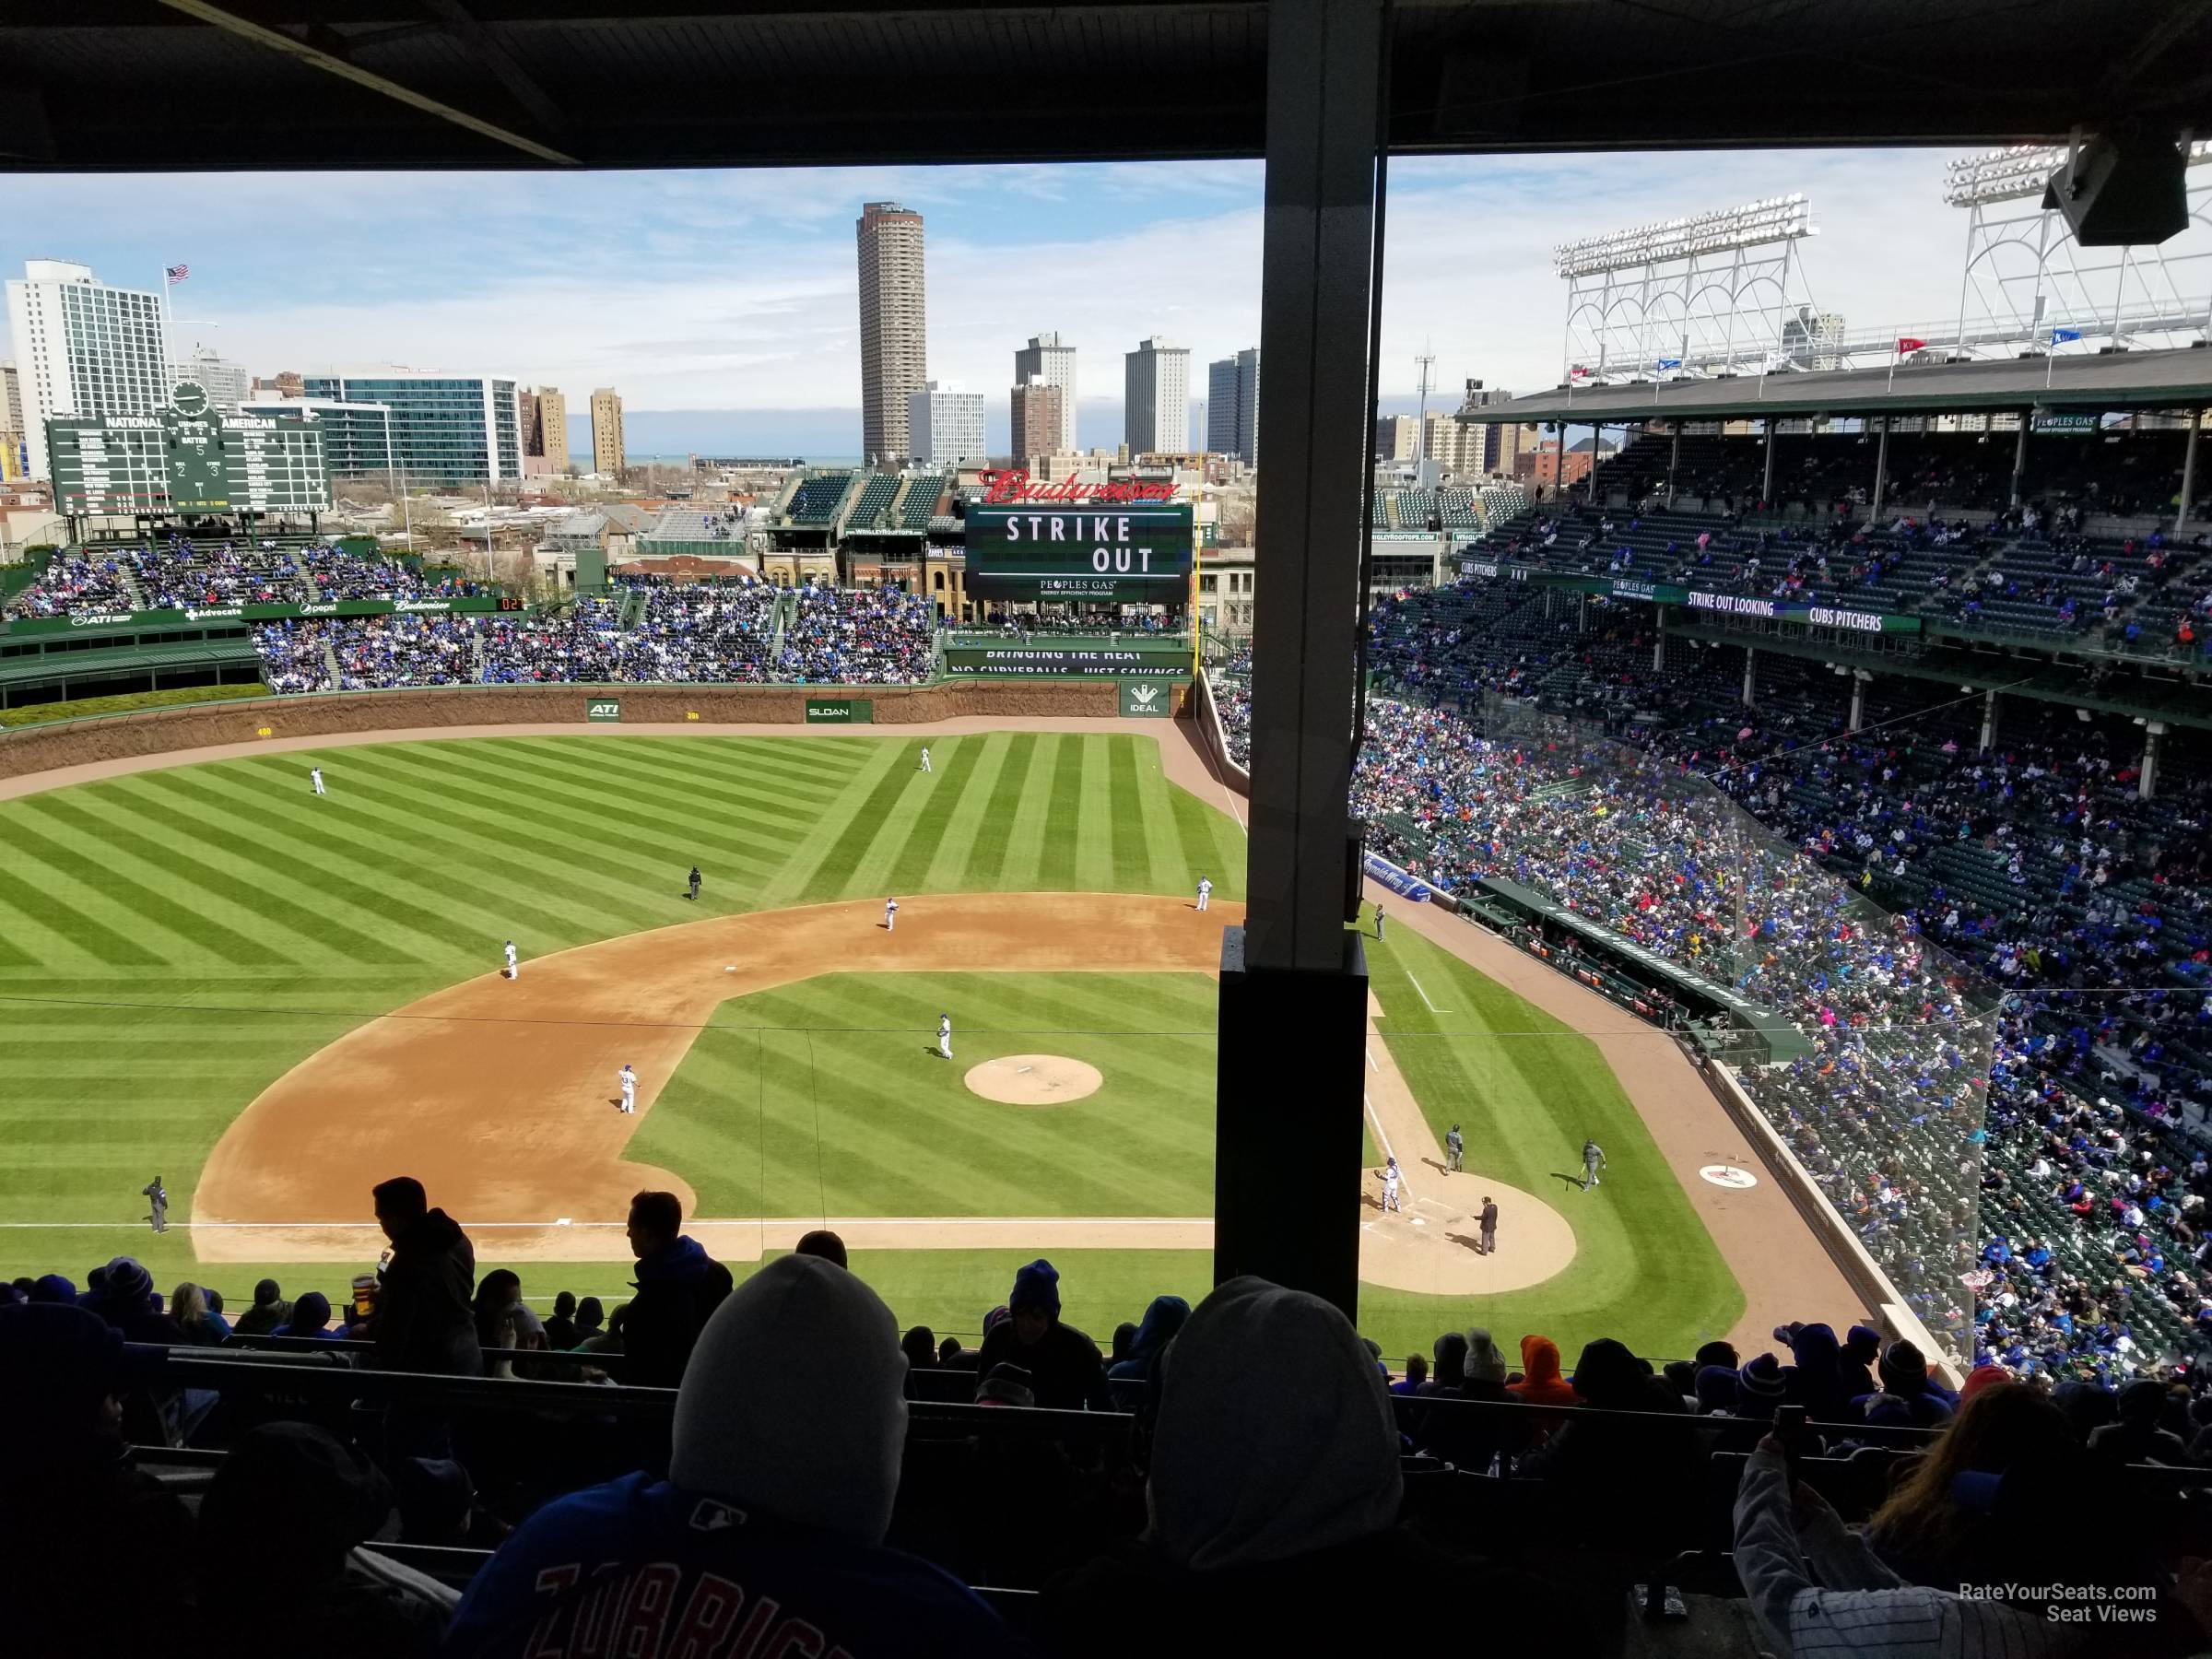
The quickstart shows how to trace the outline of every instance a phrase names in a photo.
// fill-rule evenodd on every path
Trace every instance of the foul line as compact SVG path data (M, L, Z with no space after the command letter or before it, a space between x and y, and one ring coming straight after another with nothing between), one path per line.
M1453 1012L1439 1007L1430 999L1418 979L1408 970L1406 976L1415 988L1424 1003L1432 1013L1441 1015Z
M946 1216L861 1218L811 1216L779 1218L691 1218L686 1225L696 1228L750 1228L819 1227L828 1222L848 1227L1018 1226L1028 1228L1109 1226L1119 1227L1180 1227L1212 1223L1212 1217L1115 1217L1112 1216L1001 1217L951 1215ZM377 1228L375 1221L179 1221L171 1222L165 1230L369 1230ZM455 1225L477 1230L559 1229L624 1229L627 1220L578 1221L567 1217L531 1221L458 1221ZM0 1222L0 1229L26 1230L109 1230L143 1229L147 1224L142 1217L133 1221Z

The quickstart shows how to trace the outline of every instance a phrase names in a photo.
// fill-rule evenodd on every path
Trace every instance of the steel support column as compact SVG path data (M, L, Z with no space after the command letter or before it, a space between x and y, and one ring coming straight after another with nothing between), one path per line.
M1869 513L1869 524L1878 522L1882 510L1886 483L1887 451L1889 438L1890 418L1885 414L1879 419L1876 472Z
M2145 747L2139 767L2138 797L2147 802L2156 797L2156 773L2164 735L2168 729L2166 722L2153 720L2147 723Z
M1978 740L1978 751L1985 753L1993 748L1996 739L1998 718L1996 689L1991 688L1985 691L1983 714Z
M2018 433L2010 483L2009 504L2016 508L2022 504L2025 466L2029 434L2032 420L2032 411L2025 410L2020 413L2020 423Z
M1771 511L1773 496L1775 420L1769 416L1763 422L1765 429L1765 444L1764 471L1761 496L1761 507Z
M1747 708L1756 706L1756 649L1746 647L1741 696L1741 701Z
M1345 925L1356 887L1347 791L1353 756L1359 574L1370 452L1370 337L1382 178L1378 152L1384 14L1381 0L1276 0L1269 13L1261 347L1268 366L1258 419L1269 435L1270 461L1256 508L1270 556L1269 586L1255 596L1248 924L1224 933L1218 1032L1215 1279L1253 1273L1315 1294L1356 1313L1360 1221L1350 1179L1361 1152L1368 978L1359 935Z
M2192 510L2199 435L2202 424L2202 409L2192 411L2185 444L2180 498L2175 524L2177 534L2189 524Z

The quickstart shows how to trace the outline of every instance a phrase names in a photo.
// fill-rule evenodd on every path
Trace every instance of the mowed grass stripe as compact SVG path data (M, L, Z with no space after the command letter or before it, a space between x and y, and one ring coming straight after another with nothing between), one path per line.
M677 769L657 771L642 758L633 761L618 754L606 759L579 752L571 739L515 740L501 761L535 769L532 774L571 782L587 792L610 789L606 803L619 816L649 811L654 818L749 831L746 837L724 837L733 846L750 846L755 839L785 832L794 818L804 819L818 810L827 796L788 794L785 785L764 781L748 788L711 771Z
M483 918L472 937L500 940L519 928L530 934L533 948L542 939L575 937L579 918L606 899L559 872L531 869L526 883L518 877L513 832L484 820L463 817L423 792L379 787L356 773L341 813L324 813L331 839L343 844L367 866L383 868L397 893L434 894L451 905L453 919ZM264 763L253 763L235 775L273 808L294 815L302 809L295 791L281 786ZM567 909L540 908L549 901L565 901Z
M159 866L147 868L119 855L95 858L45 836L24 820L32 817L50 821L54 818L56 794L31 797L22 804L27 809L10 827L9 843L13 851L129 910L143 924L162 929L188 947L241 965L270 965L288 963L293 959L265 938L244 935L171 898L129 873L137 868L153 880L162 879Z
M1110 739L1106 752L1112 858L1116 890L1141 891L1155 888L1151 853L1142 822L1143 803L1138 782L1134 741L1124 738Z
M863 866L870 850L917 781L919 744L895 740L884 745L885 753L865 797L836 830L803 889L802 902L828 902L850 896L855 881L863 884L862 891L874 892L880 888L880 875L872 883Z
M1192 888L1200 875L1209 877L1220 897L1232 900L1245 898L1244 839L1233 822L1209 808L1184 790L1170 789L1170 800L1177 837L1191 874Z
M977 890L1015 890L1018 887L1009 866L1020 813L1029 797L1029 781L1039 752L1039 740L1034 735L1021 734L1004 738L1004 756L973 839L967 874Z
M1041 889L1067 890L1076 885L1082 818L1083 746L1079 737L1058 735L1049 739L1053 748L1046 816L1042 827L1035 885Z
M438 949L481 948L482 930L460 926L449 912L429 910L409 900L413 869L388 859L389 842L348 844L345 839L320 829L306 834L304 823L262 811L252 819L264 835L248 835L202 813L234 811L244 798L209 786L202 774L214 769L173 769L136 775L148 796L160 795L173 823L192 825L204 844L218 848L278 877L288 877L374 920L380 929L395 929L422 942L418 957L433 960ZM375 887L356 877L366 867L410 877L405 888L396 879ZM301 815L303 820L321 812L313 807Z
M868 741L865 763L815 822L788 837L788 853L782 866L762 886L760 900L763 909L825 900L840 896L851 867L830 870L831 860L857 859L874 828L867 818L874 808L888 810L888 803L908 781L899 766L903 743ZM848 853L842 847L846 837L858 838Z
M135 938L93 918L59 897L51 882L32 883L4 865L0 865L0 906L9 918L6 933L28 952L35 942L40 947L35 959L41 962L73 961L80 955L119 966L162 965L168 959ZM42 927L55 935L52 945L31 939L25 930ZM13 827L0 818L0 835L8 835Z
M64 823L74 823L81 832L190 885L201 894L284 930L295 946L305 941L329 953L340 968L351 961L399 966L419 960L385 933L373 932L374 916L364 913L359 918L368 927L350 926L331 912L286 896L276 884L288 880L290 873L250 858L239 860L233 848L229 865L212 863L183 852L183 844L206 847L194 820L170 811L149 794L112 788L76 799L54 799L54 814ZM165 844L134 827L150 821L159 824L170 838ZM238 873L241 864L256 872L252 877ZM104 810L90 810L90 802L98 802ZM151 814L134 809L151 806Z
M887 894L923 888L955 814L976 780L983 739L952 737L931 746L933 771L924 776L916 787L923 804L888 865L882 888Z
M987 890L991 880L981 873L986 821L994 803L1011 744L1005 733L972 735L964 740L971 760L957 800L935 848L929 865L913 885L917 890Z

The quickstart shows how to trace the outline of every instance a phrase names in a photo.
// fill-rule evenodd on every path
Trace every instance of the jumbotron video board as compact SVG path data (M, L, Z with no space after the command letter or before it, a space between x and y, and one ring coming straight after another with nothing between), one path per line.
M1184 606L1190 601L1194 550L1193 509L1186 502L1107 502L971 505L965 522L965 591L971 598L1016 602L1076 601Z
M45 423L57 510L69 516L181 513L320 514L331 506L323 432L312 418L223 413L211 408L205 388L188 380L174 386L168 407L154 415L55 418Z

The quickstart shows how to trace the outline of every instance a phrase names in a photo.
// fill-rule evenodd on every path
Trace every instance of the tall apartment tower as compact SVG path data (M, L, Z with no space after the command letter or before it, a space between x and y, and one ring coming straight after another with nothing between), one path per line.
M863 455L869 462L900 459L912 454L910 406L912 396L924 389L926 371L924 217L892 202L865 203L856 227L863 410Z
M1255 347L1240 350L1233 357L1210 363L1208 372L1206 450L1215 453L1238 456L1247 466L1256 466L1256 433L1259 384L1259 350Z
M27 260L23 278L7 282L7 310L18 370L30 477L49 477L44 422L56 416L151 416L166 406L171 383L162 299L155 292L99 283L89 266L62 260Z
M1521 447L1522 427L1510 423L1467 426L1463 434L1460 470L1465 474L1517 476L1517 461ZM1467 379L1460 412L1464 415L1497 404L1512 401L1512 394L1504 388L1488 389L1482 379Z
M1062 388L1040 374L1033 374L1013 387L1010 399L1012 458L1016 467L1029 467L1035 457L1073 452L1061 446L1067 427L1065 420L1065 398Z
M536 431L546 471L555 474L565 474L571 463L568 431L565 396L558 388L541 387L535 393L537 410Z
M611 387L593 391L590 401L594 473L618 478L626 465L622 400Z
M930 381L910 397L907 458L942 466L979 464L986 458L984 444L984 398L982 394L966 392L957 382Z
M1132 455L1148 453L1185 453L1189 448L1189 350L1158 336L1143 339L1135 351L1125 354L1125 440Z
M1016 450L1018 454L1031 453L1076 453L1077 450L1077 347L1063 344L1057 332L1031 336L1027 346L1015 353L1014 386L1018 389L1027 386L1033 378L1039 378L1060 393L1059 425L1052 443L1035 451Z
M174 379L194 381L206 390L211 408L226 412L236 411L252 393L251 377L242 365L222 357L213 347L201 344L172 365Z

